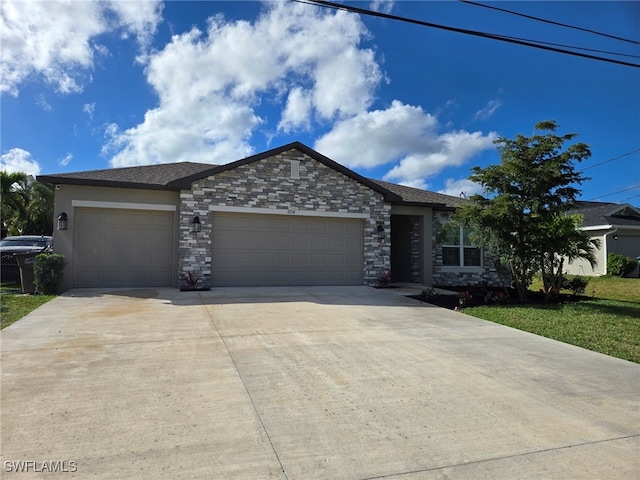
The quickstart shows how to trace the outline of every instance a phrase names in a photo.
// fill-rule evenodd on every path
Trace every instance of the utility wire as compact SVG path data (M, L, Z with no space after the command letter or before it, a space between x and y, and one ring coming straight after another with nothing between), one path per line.
M640 184L637 184L637 185L623 189L618 191L603 195L600 195L587 200L588 201L590 201L607 197L621 193L632 190L640 188Z
M501 8L494 6L483 4L468 0L458 0L461 2L467 4L499 11L510 14L519 16L537 21L582 31L605 37L640 45L640 41L633 40L585 28L575 26L563 23L545 19Z
M399 16L388 14L323 0L293 0L294 2L334 9L347 11L355 13L410 23L433 28L487 38L531 47L570 55L622 65L631 67L640 68L640 64L636 64L614 59L561 49L540 44L540 42L501 35L447 26Z
M626 198L621 200L623 202L628 201L626 200L630 200L634 198L640 197L640 194L639 194L629 197Z
M580 173L595 167L603 165L622 158L637 152L640 151L640 147L630 152L625 153L616 157L600 162L582 169L578 171Z

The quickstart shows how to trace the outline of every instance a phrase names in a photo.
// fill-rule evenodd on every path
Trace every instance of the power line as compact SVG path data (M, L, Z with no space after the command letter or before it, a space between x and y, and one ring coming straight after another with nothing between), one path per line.
M590 201L607 197L611 196L628 191L640 188L640 184L637 184L637 185L623 189L618 191L603 195L600 195L587 200L588 201Z
M501 8L495 6L487 5L468 0L459 0L460 2L476 6L499 11L510 14L519 16L537 21L573 29L586 32L605 37L640 45L639 41L629 39L585 28L545 19Z
M610 58L597 56L543 45L539 41L522 39L501 35L447 26L399 16L388 14L323 0L292 0L298 3L301 3L357 13L362 15L366 15L405 22L433 28L487 38L531 47L600 61L638 68L640 68L640 64L636 64Z
M638 195L634 195L621 200L621 202L624 202L631 199L635 198L640 197L640 194L636 194Z
M622 158L637 152L640 151L640 147L630 152L625 153L616 157L603 161L582 169L578 171L580 173L595 167L606 164L611 162Z

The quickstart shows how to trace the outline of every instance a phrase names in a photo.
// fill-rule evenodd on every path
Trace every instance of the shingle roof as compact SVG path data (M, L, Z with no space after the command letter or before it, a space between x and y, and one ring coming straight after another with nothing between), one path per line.
M219 166L192 162L184 162L86 171L38 176L38 181L52 187L56 184L69 184L95 186L129 188L171 190L189 189L193 181L291 150L296 149L320 162L384 195L385 199L394 204L429 206L440 208L454 208L467 200L460 198L364 177L341 165L298 142L294 142L238 161Z
M37 177L38 181L51 186L57 184L74 184L96 186L151 189L171 189L170 184L187 176L198 174L208 171L215 167L214 165L191 162L174 163L118 168L87 171L48 175L41 175Z
M392 183L375 179L370 180L400 196L403 200L399 203L406 204L424 205L426 204L437 207L454 208L466 202L466 199L420 189Z
M593 202L579 201L571 212L583 215L584 219L583 227L608 226L640 226L640 209L627 204L621 204L605 202Z

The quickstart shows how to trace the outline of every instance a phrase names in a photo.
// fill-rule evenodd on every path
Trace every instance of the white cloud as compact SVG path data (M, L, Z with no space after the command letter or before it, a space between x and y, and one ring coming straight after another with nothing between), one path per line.
M418 151L428 151L434 148L432 144L433 131L437 124L437 119L423 111L421 107L406 105L396 99L388 109L366 112L336 123L331 131L316 141L314 148L333 159L351 168L373 168L396 161L411 152Z
M312 106L312 100L302 87L293 87L289 93L284 111L283 111L281 120L278 126L278 130L282 130L288 132L298 129L308 129L311 123L310 114Z
M44 94L40 94L37 98L36 103L39 106L45 111L49 112L53 110L50 104L48 103Z
M437 174L447 167L462 165L479 152L493 147L493 141L497 136L493 132L485 135L481 132L454 131L441 133L437 119L417 106L406 105L396 99L387 110L372 111L358 115L335 124L333 130L325 135L316 142L315 148L331 158L351 168L373 168L396 163L383 179L419 188L426 188L427 184L424 179Z
M159 96L159 106L147 112L143 123L125 130L112 131L105 151L113 153L111 165L120 166L188 160L222 164L253 153L248 139L259 125L271 124L283 132L308 127L314 118L323 121L347 118L365 111L373 103L375 90L383 77L371 50L358 48L359 42L368 34L358 16L340 11L336 12L288 2L267 2L263 13L253 22L244 21L228 22L221 16L209 18L207 32L196 29L173 37L163 50L152 54L148 57L147 79ZM261 117L256 111L261 102L279 102L283 97L288 100L277 122Z
M386 180L404 182L413 181L435 175L447 167L463 165L475 155L485 150L494 148L493 142L497 135L493 131L486 135L479 132L454 131L432 136L430 144L430 148L425 150L412 152L404 158L383 177Z
M480 194L484 191L482 186L468 179L463 179L455 180L450 178L446 180L444 189L438 191L438 193L454 196L463 196L467 198L475 194Z
M141 44L146 44L160 19L158 1L139 1L134 2L112 1L109 5L101 2L65 0L45 1L3 0L0 4L0 41L2 45L0 79L0 91L18 96L20 84L31 75L40 75L60 93L65 94L81 92L89 77L88 73L93 65L93 57L95 50L103 53L103 47L96 46L93 42L98 35L117 29L123 29L135 35ZM114 11L118 20L114 22L109 21Z
M14 148L0 156L0 170L8 172L8 173L21 172L34 176L39 175L41 168L38 162L33 159L30 152L19 148Z
M480 120L484 121L489 119L495 112L498 108L502 106L502 102L499 100L490 100L485 107L475 113L473 117L474 120Z
M374 0L370 2L370 8L371 10L383 13L387 13L387 14L391 12L395 4L396 0Z
M57 163L62 166L67 166L73 158L73 155L71 154L67 154L67 155Z
M94 102L92 103L87 103L83 105L83 112L87 114L88 115L90 119L92 119L94 114L95 110L96 103Z

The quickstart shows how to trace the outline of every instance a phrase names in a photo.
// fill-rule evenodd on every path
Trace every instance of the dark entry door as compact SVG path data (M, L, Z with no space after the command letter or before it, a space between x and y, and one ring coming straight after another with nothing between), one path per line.
M392 281L399 282L411 282L411 217L406 215L391 215L391 259Z

